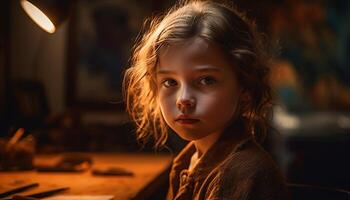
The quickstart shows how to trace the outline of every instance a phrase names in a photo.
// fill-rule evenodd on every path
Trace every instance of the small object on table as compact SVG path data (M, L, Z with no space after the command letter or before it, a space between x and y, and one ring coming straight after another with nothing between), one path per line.
M31 184L20 186L16 188L11 189L7 191L0 193L0 198L3 198L17 193L22 192L29 189L36 187L40 186L39 185L38 183L31 183Z
M21 139L24 133L24 129L20 128L15 133L9 140L0 138L0 171L8 171L31 170L33 167L33 160L35 152L35 141L33 137L29 135Z
M68 187L61 187L63 188L59 188L43 191L28 195L13 195L13 196L9 198L5 198L4 200L34 200L43 198L52 196L59 193L66 191L66 190L71 189Z
M92 172L93 175L108 176L133 176L134 174L134 173L123 168L117 167L109 167L111 168L99 169L93 169Z
M11 146L15 145L23 135L25 131L23 128L19 128L15 133L10 139L6 146L6 148L11 148Z
M61 188L53 189L41 192L35 193L30 195L26 195L26 197L37 198L42 198L51 196L56 194L59 193L63 192L71 188L67 187L63 187Z
M15 195L10 199L13 200L38 200L40 199L25 196L19 195Z
M79 154L70 154L63 156L62 159L55 164L50 166L45 165L41 165L35 166L38 172L82 172L88 170L91 166L93 162L91 157L87 155Z

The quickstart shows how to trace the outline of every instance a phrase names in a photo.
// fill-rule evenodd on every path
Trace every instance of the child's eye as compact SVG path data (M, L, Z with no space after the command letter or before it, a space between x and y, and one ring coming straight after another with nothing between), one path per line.
M216 79L210 76L208 76L200 78L199 83L202 85L211 85L215 83L216 83Z
M176 86L177 84L177 82L173 79L167 79L162 82L163 86L168 88L169 87Z

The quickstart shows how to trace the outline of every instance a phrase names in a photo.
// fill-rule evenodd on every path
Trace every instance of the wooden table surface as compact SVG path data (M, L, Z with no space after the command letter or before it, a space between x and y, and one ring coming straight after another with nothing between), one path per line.
M170 167L172 158L170 155L160 154L139 154L117 153L111 154L87 154L92 156L93 160L93 164L92 168L121 167L129 170L133 172L135 176L96 176L91 174L91 170L79 173L47 172L26 171L20 172L0 172L0 193L14 187L30 183L37 182L40 186L21 194L31 194L36 192L59 187L70 187L70 190L60 194L75 195L113 195L115 200L138 199L145 199L161 185L166 179L169 167ZM35 158L35 164L53 164L58 161L61 155L40 155Z

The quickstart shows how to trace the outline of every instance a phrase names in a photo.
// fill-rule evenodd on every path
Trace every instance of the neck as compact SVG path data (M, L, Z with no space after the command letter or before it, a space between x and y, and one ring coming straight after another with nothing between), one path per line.
M198 154L198 158L199 158L204 154L205 154L210 147L217 141L222 133L213 133L205 137L198 140L195 140L194 143L195 146Z
M240 130L242 130L243 129L239 126L230 126L225 130L217 133L213 133L201 139L193 141L195 146L198 154L198 158L199 158L208 151L208 149L220 138L223 133L224 132L228 131L232 141L232 139L236 142L238 142L246 138L251 137L250 134Z

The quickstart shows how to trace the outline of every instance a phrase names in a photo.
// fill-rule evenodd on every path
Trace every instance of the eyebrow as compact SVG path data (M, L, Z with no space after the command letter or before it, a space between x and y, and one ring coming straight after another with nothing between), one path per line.
M215 72L222 71L222 69L217 67L197 67L192 71L201 72ZM160 74L173 74L176 73L170 70L159 70L155 73Z

